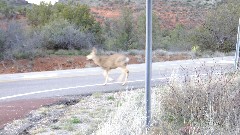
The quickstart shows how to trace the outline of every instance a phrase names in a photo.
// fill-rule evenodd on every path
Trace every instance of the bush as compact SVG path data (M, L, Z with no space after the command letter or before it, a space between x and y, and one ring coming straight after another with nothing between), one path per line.
M119 19L111 22L106 22L105 25L105 37L106 41L105 42L106 46L105 47L109 50L124 50L135 49L138 47L136 43L137 38L136 37L136 33L134 25L133 15L131 10L126 8L124 10L123 8L121 15Z
M4 53L4 48L5 42L6 36L5 38L6 34L5 31L0 28L0 60L3 59Z
M53 13L53 5L51 3L47 3L41 2L40 5L34 5L30 8L27 11L26 15L31 25L35 26L44 25L50 21L52 17Z
M82 29L80 29L73 24L69 23L67 20L60 19L49 23L49 24L44 26L40 29L41 33L42 36L43 34L43 38L44 44L43 42L43 47L47 49L52 49L56 50L61 49L82 49L91 47L95 40L91 33L85 33L80 30Z
M95 19L90 12L90 8L86 5L83 5L79 4L75 5L67 4L58 3L54 6L59 6L64 8L59 12L55 12L55 14L60 14L57 16L59 16L67 20L71 23L73 23L78 26L82 28L82 30L87 31L87 30L91 30L94 26L96 22L95 23Z
M240 15L240 11L239 9L240 3L236 0L230 0L226 2L226 3L219 6L210 13L207 17L203 25L196 29L196 30L193 35L192 40L194 44L199 46L201 50L207 50L228 52L234 49L235 49L236 38L237 32L238 20Z
M103 43L102 32L100 24L97 22L90 12L90 8L88 6L79 4L73 5L69 4L57 3L55 5L51 5L51 3L47 4L41 1L40 5L34 5L32 9L28 9L27 14L28 19L33 26L38 26L39 31L42 31L46 41L44 45L47 49L69 49L73 48L77 49L86 48L86 46L90 46Z
M137 22L136 29L137 35L137 39L138 49L144 49L145 47L146 39L145 41L146 37L146 16L145 12L143 12L136 18L138 19ZM156 13L153 12L152 21L152 46L154 50L157 49L158 49L162 48L161 43L160 45L161 35L161 30L159 21L157 16Z
M4 47L4 57L7 59L14 59L14 54L19 53L17 52L21 52L28 51L23 49L25 47L24 44L25 36L21 26L22 25L16 22L11 22L8 26L6 33L6 39Z
M143 49L145 48L146 28L145 24L146 18L145 13L137 17L137 21L136 22L132 19L133 17L132 13L128 8L129 12L125 9L118 21L107 21L106 20L104 29L105 39L105 48L109 50L124 50L139 49ZM184 27L185 26L179 24L172 30L165 30L160 28L160 24L159 24L157 16L153 13L153 25L152 42L152 46L154 50L159 49L164 49L173 51L186 50L191 50L191 45L189 39L190 31Z
M53 5L50 3L41 2L40 5L33 5L33 7L27 10L27 17L30 23L34 26L42 26L55 20L64 19L80 28L84 31L93 31L97 33L100 30L98 24L95 19L90 12L90 8L86 5L77 4L75 5L69 4L57 3Z
M9 19L10 19L16 15L16 9L12 6L11 6L5 1L0 1L0 13L4 15L4 17L8 18Z
M39 37L35 38L37 36L29 34L28 34L22 25L22 24L15 21L13 21L9 23L6 32L2 31L1 37L5 38L3 39L5 40L1 40L2 45L1 47L3 51L2 52L2 59L8 59L15 60L13 59L31 58L35 57L39 52L41 49L40 45L41 45L42 40L36 40L40 38Z
M159 92L161 96L161 111L158 117L162 126L158 126L164 134L170 134L174 133L185 134L228 134L226 135L235 134L239 134L239 130L240 126L239 124L240 118L240 102L239 98L240 94L239 87L240 86L239 79L239 74L231 73L226 75L218 74L217 76L215 71L211 71L207 73L207 76L203 75L203 76L196 72L196 76L192 77L188 76L185 76L185 79L172 79L166 89L161 89Z
M176 24L175 28L171 30L164 30L159 34L161 34L159 38L160 38L159 45L160 43L160 47L162 47L164 49L172 51L182 51L191 50L191 43L189 39L190 34L190 30L186 28L182 25L180 24Z

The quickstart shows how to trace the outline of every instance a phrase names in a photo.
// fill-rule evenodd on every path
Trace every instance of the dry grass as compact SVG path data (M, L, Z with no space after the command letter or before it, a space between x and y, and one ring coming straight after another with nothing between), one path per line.
M120 102L121 105L113 112L109 116L107 122L101 124L98 131L95 132L96 135L119 135L128 134L139 135L143 134L160 135L174 135L207 134L223 134L225 135L240 134L240 93L239 89L240 79L238 73L233 73L223 74L210 70L205 73L199 73L196 71L194 75L185 75L184 79L183 77L173 75L169 81L168 85L161 86L152 89L152 127L150 132L145 133L145 115L144 90L130 91L132 92L125 93Z
M168 85L162 88L159 88L158 94L159 96L157 100L160 105L158 112L158 114L155 118L157 126L154 126L152 134L182 134L186 135L195 134L223 134L225 135L240 134L240 92L239 88L240 82L239 73L221 74L213 74L213 71L209 71L207 74L203 75L196 73L195 76L190 76L189 75L190 79L186 79L173 76Z

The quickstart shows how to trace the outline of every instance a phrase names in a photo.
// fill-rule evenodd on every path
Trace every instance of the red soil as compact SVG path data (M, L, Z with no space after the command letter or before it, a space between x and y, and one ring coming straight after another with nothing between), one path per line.
M2 61L0 64L0 74L19 73L30 72L49 71L58 70L71 69L75 69L88 67L92 67L97 66L91 61L87 61L85 56L49 56L47 57L40 58L36 58L33 60L29 60L25 59L21 60L16 60L15 62L11 61ZM159 56L154 56L153 59L154 62L159 61L169 61L176 60L189 59L189 56L182 54L178 54L180 55L171 55L163 56L157 55ZM135 55L137 56L127 56L131 59L130 60L129 64L134 64L143 63L145 60L144 56L140 55Z

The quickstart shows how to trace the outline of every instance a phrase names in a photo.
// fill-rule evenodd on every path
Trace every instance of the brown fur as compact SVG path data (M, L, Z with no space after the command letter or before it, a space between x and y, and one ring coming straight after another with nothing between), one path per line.
M97 51L94 47L92 51L87 57L87 60L92 59L96 65L100 66L104 71L104 76L106 80L105 81L104 85L106 84L108 80L112 80L111 78L109 79L108 74L111 69L115 69L119 67L120 68L122 69L122 73L119 77L119 80L122 80L122 76L125 76L125 79L122 85L124 85L126 83L128 76L129 72L126 66L127 66L128 62L129 62L129 58L124 55L120 54L115 54L107 56L108 55L103 55L101 56L97 55Z

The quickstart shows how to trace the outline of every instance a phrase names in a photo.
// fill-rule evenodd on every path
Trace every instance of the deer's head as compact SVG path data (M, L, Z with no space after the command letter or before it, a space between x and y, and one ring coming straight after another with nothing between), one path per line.
M97 50L94 46L92 50L92 51L89 55L85 56L87 57L87 60L91 60L92 59L96 56Z

